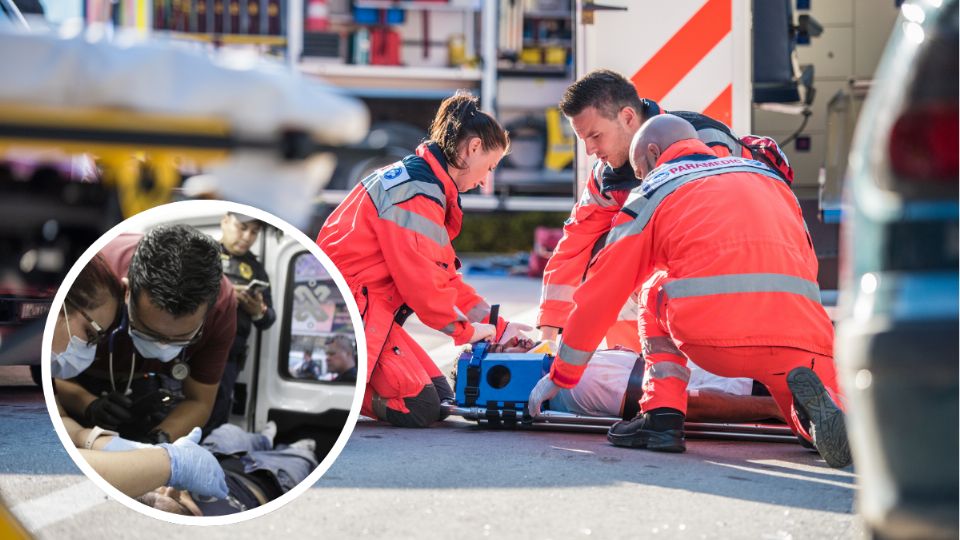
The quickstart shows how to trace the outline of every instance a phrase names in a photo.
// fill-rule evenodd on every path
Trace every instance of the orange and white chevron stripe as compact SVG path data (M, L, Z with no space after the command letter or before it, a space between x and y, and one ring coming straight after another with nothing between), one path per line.
M603 3L626 6L627 11L598 12L594 26L585 28L585 65L578 71L581 75L594 68L610 68L633 80L640 96L655 100L668 110L687 110L700 112L731 125L735 131L749 132L750 118L750 71L749 0L672 0L668 2L632 1L604 1Z

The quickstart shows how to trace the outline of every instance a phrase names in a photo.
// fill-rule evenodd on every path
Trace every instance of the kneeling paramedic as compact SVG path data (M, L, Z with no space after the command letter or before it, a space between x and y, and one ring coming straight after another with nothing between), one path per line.
M461 92L442 103L430 129L430 140L417 148L416 153L363 179L329 217L319 233L317 243L342 272L357 301L364 323L368 357L365 395L361 413L404 427L426 427L443 417L441 402L455 397L440 369L402 327L407 317L414 312L423 323L452 337L457 345L486 340L503 340L531 328L497 319L489 322L490 306L460 276L452 241L460 232L463 215L459 194L482 185L510 147L508 135L495 119L478 109L476 98Z
M648 297L641 314L640 335L645 354L646 374L638 416L611 426L607 439L616 445L677 452L685 451L683 424L687 406L688 357L710 372L727 377L748 377L766 385L795 434L813 445L830 466L841 467L851 463L832 354L834 329L819 299L816 258L796 198L782 179L763 163L736 157L718 158L697 138L693 126L674 115L659 115L647 121L633 139L630 159L641 182L618 214L593 272L574 295L574 307L558 355L549 373L535 387L528 407L534 415L542 402L561 389L575 386L607 328L612 324L623 301L658 269L664 271L668 278L640 293Z

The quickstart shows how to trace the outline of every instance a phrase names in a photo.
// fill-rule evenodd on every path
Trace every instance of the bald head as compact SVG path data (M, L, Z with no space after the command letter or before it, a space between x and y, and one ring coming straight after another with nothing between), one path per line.
M682 140L697 138L697 133L694 127L688 122L676 116L669 114L661 114L651 118L644 123L633 137L630 149L630 162L636 177L642 179L654 168L657 160L663 152L671 145Z

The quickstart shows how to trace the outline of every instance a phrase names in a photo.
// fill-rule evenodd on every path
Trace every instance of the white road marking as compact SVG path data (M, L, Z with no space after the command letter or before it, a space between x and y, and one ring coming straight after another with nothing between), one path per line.
M21 503L13 507L11 511L29 532L34 533L43 528L54 523L67 519L106 502L109 498L92 481L85 479L68 487Z

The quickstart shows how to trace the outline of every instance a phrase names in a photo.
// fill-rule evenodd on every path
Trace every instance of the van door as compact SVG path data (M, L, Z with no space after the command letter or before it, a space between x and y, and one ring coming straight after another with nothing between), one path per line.
M321 263L298 241L286 235L268 235L264 248L264 260L271 278L271 293L278 321L268 330L260 334L258 363L254 371L249 374L252 385L247 417L253 420L247 429L260 430L267 421L275 421L278 427L277 442L289 442L306 437L316 439L318 456L325 455L335 442L345 424L355 392L356 382L333 382L337 374L328 369L325 352L326 341L336 334L346 335L355 346L355 333L343 296Z

